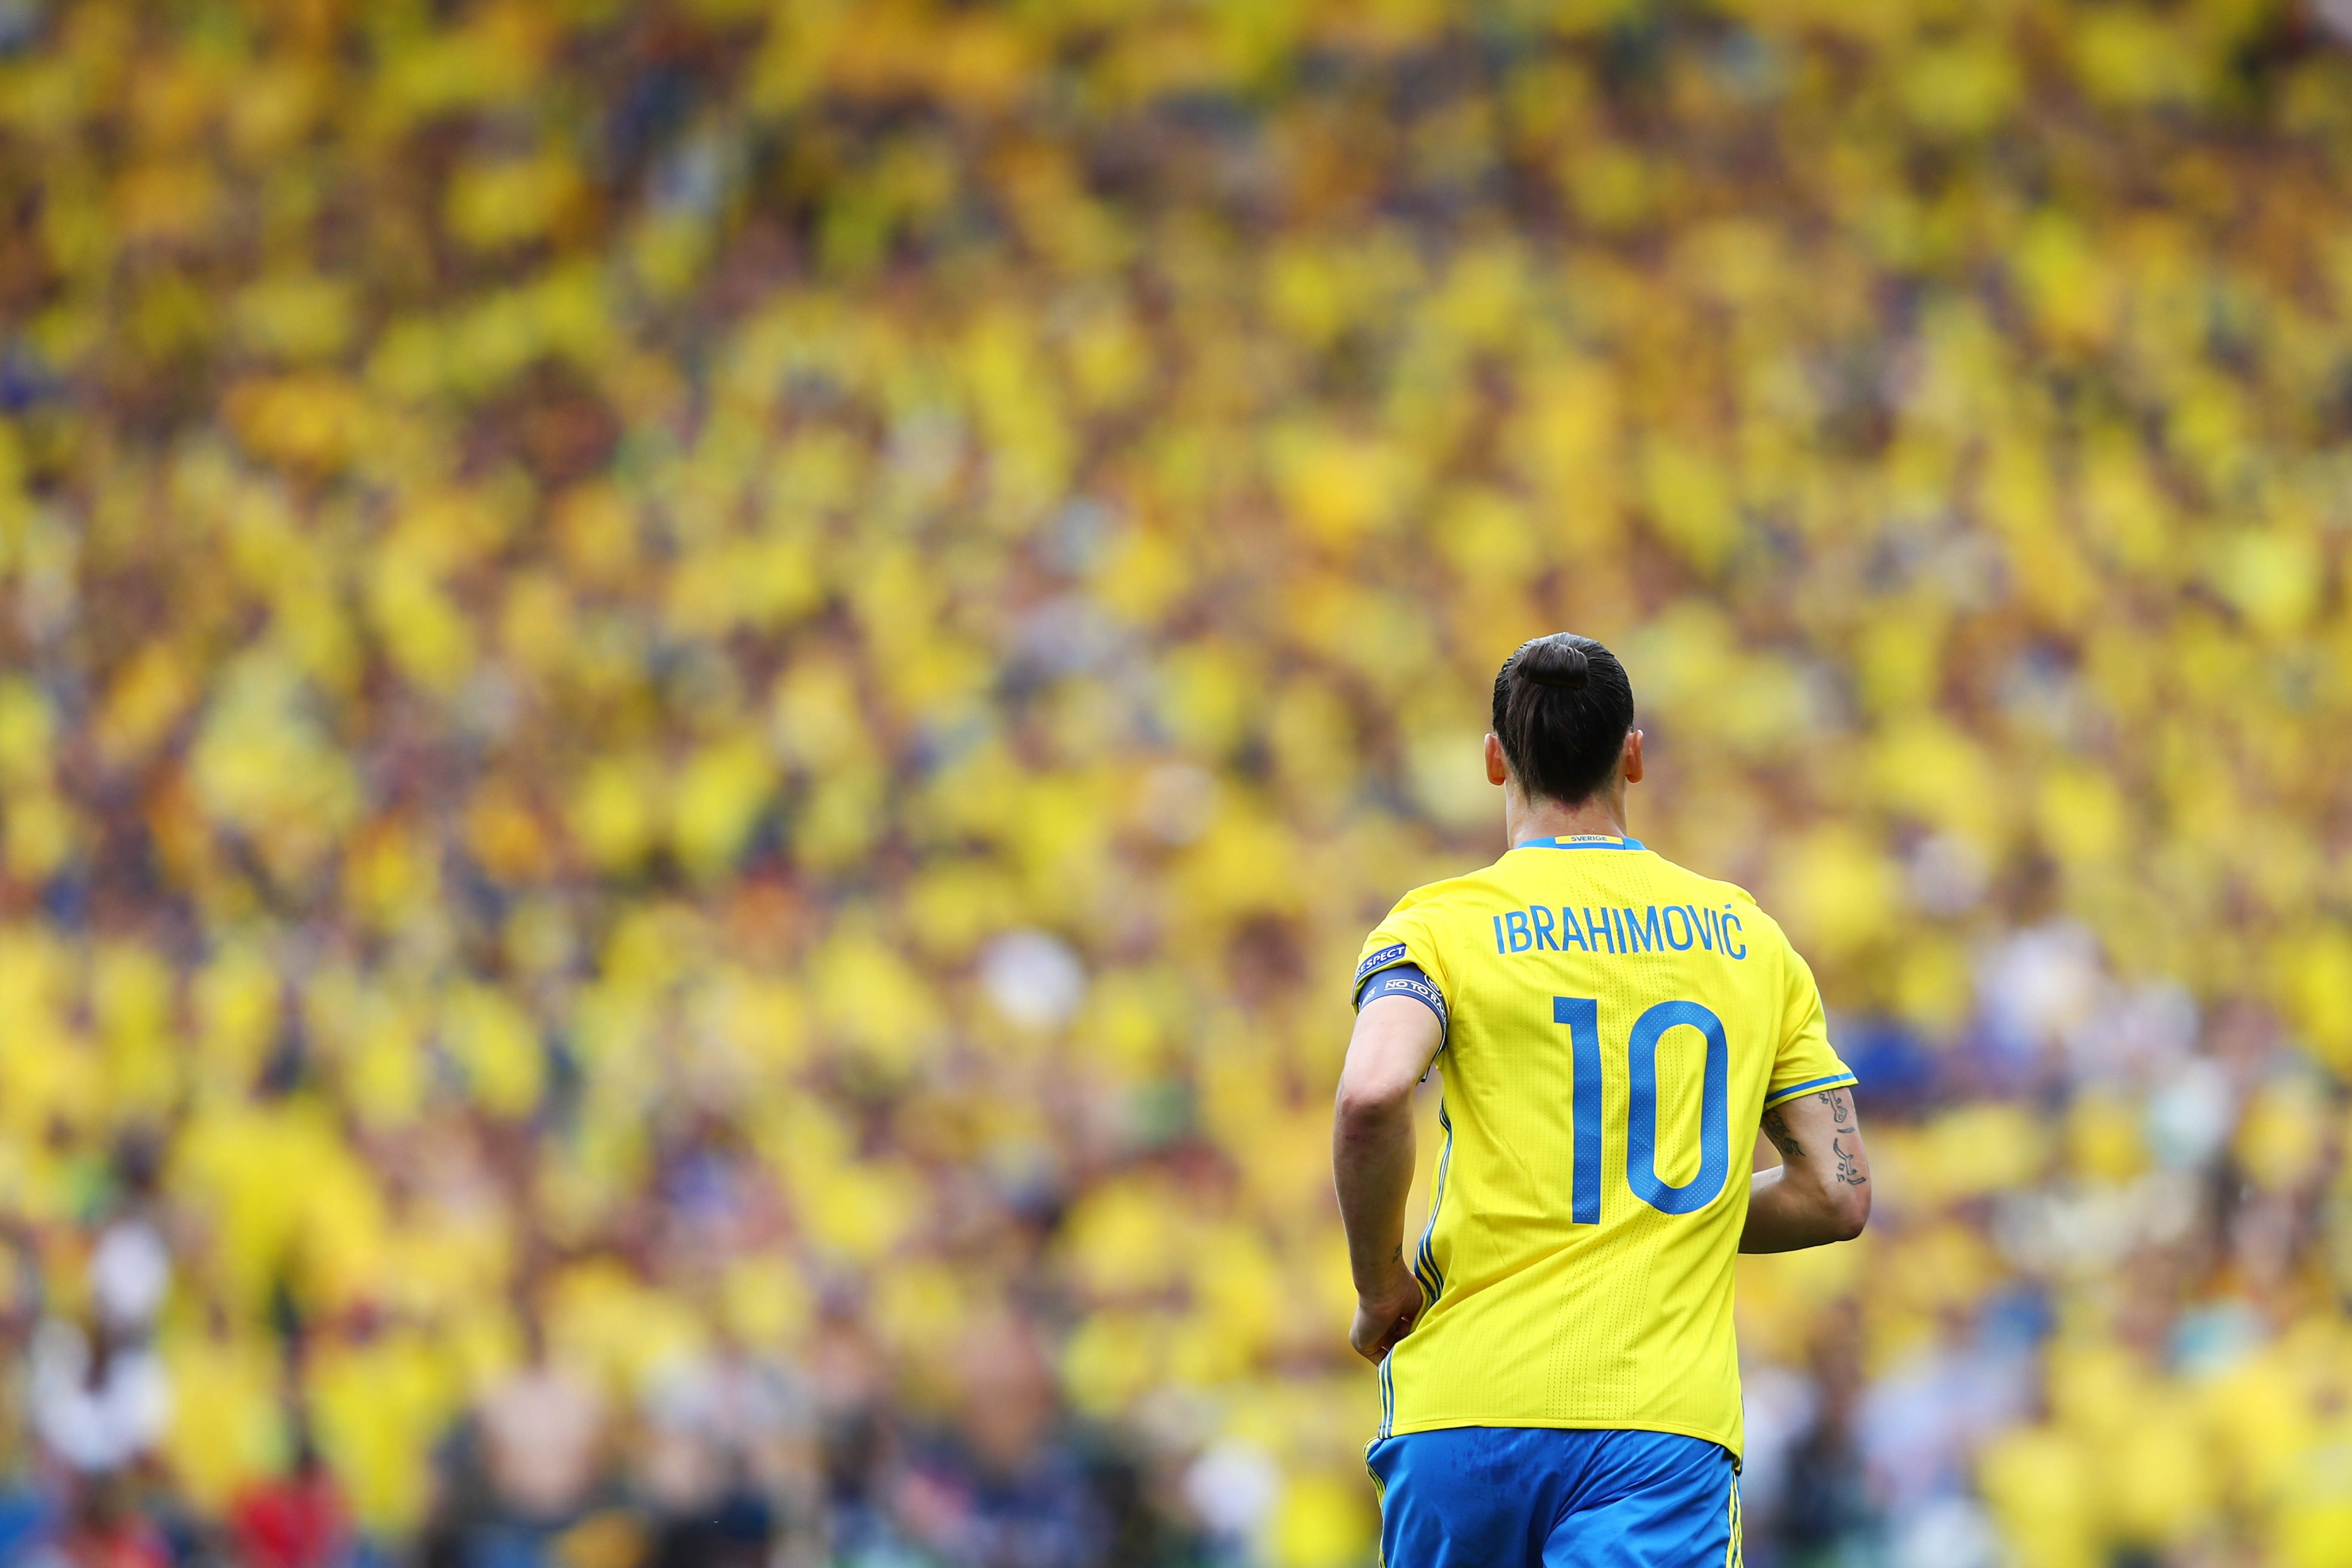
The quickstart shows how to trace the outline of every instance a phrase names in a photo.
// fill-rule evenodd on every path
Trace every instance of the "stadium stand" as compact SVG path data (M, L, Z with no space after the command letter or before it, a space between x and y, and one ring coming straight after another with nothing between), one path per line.
M2352 634L2343 563L2352 513L2352 70L2335 0L1842 5L1827 0L1045 4L5 0L0 24L0 1554L89 1568L411 1561L479 1568L1368 1563L1375 1384L1352 1363L1325 1142L1354 945L1397 890L1492 853L1496 807L1475 769L1486 682L1521 637L1570 626L1622 651L1653 745L1634 830L1675 859L1752 887L1815 960L1872 1121L1879 1221L1860 1244L1743 1266L1751 1560L1929 1565L2352 1562L2352 1183L2340 1158L2352 1044Z

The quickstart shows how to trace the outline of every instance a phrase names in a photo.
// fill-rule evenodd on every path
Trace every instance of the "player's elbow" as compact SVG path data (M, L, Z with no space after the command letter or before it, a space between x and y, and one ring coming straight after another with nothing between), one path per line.
M1840 1242L1853 1240L1861 1235L1867 1226L1872 1207L1869 1185L1865 1183L1858 1184L1840 1184L1832 1190L1826 1220L1831 1240Z
M1342 1074L1335 1102L1335 1118L1343 1133L1369 1132L1387 1126L1402 1115L1409 1115L1409 1105L1416 1080L1393 1072L1351 1069Z

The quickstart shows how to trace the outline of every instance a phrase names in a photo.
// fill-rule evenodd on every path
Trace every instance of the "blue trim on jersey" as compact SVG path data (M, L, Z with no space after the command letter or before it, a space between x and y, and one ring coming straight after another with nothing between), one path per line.
M1403 995L1418 1001L1433 1012L1441 1026L1441 1048L1451 1024L1443 993L1417 964L1402 963L1375 974L1363 983L1355 1000L1359 1011L1370 1001L1388 995Z
M1769 1094L1762 1108L1768 1110L1804 1093L1848 1086L1858 1086L1858 1079L1851 1071L1832 1075L1790 1087Z
M1601 836L1570 836L1564 837L1549 837L1528 840L1515 847L1565 849L1645 850L1646 847L1642 841L1629 837L1622 839Z
M1433 1258L1433 1234L1444 1199L1454 1133L1448 1110L1442 1099L1439 1117L1445 1137L1434 1181L1431 1208L1417 1251L1414 1271L1428 1293L1428 1306L1433 1306L1442 1296L1444 1286L1444 1277Z
M1732 1455L1717 1444L1691 1436L1639 1429L1560 1429L1467 1426L1383 1436L1370 1447L1365 1459L1381 1493L1382 1560L1395 1568L1564 1568L1570 1564L1609 1564L1612 1568L1731 1568L1740 1558L1738 1468Z

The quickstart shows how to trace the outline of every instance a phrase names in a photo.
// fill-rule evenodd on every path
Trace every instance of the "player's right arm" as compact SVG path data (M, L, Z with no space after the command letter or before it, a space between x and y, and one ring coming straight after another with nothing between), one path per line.
M1831 1047L1822 1001L1810 967L1751 900L1743 912L1777 951L1781 963L1782 1012L1780 1039L1761 1119L1762 1130L1782 1154L1782 1165L1752 1175L1749 1207L1739 1241L1742 1253L1785 1252L1850 1239L1864 1228L1871 1208L1868 1167L1853 1099L1854 1076Z
M1412 1091L1444 1042L1443 1026L1430 1006L1401 994L1368 998L1359 1013L1336 1096L1333 1139L1335 1184L1359 1301L1349 1339L1356 1352L1376 1363L1412 1328L1424 1304L1421 1287L1402 1257L1404 1214L1413 1173L1415 1145L1412 1104Z
M1864 1230L1871 1207L1867 1159L1851 1089L1843 1087L1793 1097L1762 1114L1762 1129L1782 1155L1780 1166L1753 1173L1749 1205L1738 1248L1745 1253L1783 1252L1851 1239Z

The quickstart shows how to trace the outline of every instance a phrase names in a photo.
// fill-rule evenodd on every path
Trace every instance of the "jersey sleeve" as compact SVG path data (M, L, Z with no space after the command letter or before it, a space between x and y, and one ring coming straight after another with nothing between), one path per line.
M1802 1095L1855 1084L1857 1079L1836 1054L1828 1038L1824 1011L1814 976L1801 956L1789 946L1785 952L1784 1004L1780 1039L1763 1108L1768 1110Z
M1402 994L1421 1002L1437 1015L1442 1036L1449 1032L1449 981L1441 946L1434 939L1434 924L1404 903L1400 905L1367 938L1353 977L1353 1003L1357 1010L1377 995Z

